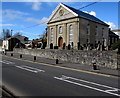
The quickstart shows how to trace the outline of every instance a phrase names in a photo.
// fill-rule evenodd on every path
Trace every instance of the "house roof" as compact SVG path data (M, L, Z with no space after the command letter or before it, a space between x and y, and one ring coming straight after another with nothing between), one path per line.
M13 36L9 38L6 39L9 40L12 38L18 38L16 39L20 40L21 43L25 44L27 42L23 39L27 38L29 38L21 35L16 35L14 36Z
M109 31L109 36L118 37L119 39L119 36L113 32L111 31Z
M120 29L114 29L116 30L111 30L114 32L120 32Z
M50 20L61 5L63 7L66 9L70 12L74 14L76 16L88 19L89 20L94 21L101 24L108 26L110 26L96 17L92 15L86 13L82 11L81 11L69 6L62 3L61 2L52 14L48 21L50 21Z

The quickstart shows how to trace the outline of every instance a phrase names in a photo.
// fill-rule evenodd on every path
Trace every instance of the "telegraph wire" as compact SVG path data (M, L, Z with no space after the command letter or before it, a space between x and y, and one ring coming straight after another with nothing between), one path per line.
M78 8L78 10L82 9L95 4L99 2L100 1L102 0L97 0L99 1L94 2L80 8ZM20 30L22 30L34 27L41 25L47 22L43 22L43 23L36 24L31 26L26 27L22 29ZM71 14L69 13L71 12L64 14L66 15ZM55 17L57 18L53 18L56 19L61 17Z
M30 26L26 27L20 30L23 30L29 28L35 27L39 25L41 25L47 22L43 22L41 23Z
M97 1L87 5L80 8L79 9L79 10L84 8L95 4L103 0L99 0Z

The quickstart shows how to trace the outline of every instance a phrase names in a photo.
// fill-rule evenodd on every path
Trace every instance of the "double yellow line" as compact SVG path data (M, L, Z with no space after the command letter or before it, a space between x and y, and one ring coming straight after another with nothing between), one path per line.
M98 75L107 77L111 77L118 78L119 76L112 75L100 73L91 71L84 70L73 68L65 67L58 65L48 64L46 63L36 62L28 60L22 59L17 58L8 56L6 55L3 56L7 57L12 58L17 60L24 61L32 63L41 64L43 65L55 67L63 69L75 71L82 72L90 74Z

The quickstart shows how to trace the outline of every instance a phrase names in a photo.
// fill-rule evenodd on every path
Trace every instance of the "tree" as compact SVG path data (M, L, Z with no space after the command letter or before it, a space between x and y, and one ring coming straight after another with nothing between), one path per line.
M4 40L12 36L12 30L7 29L3 29L2 35L2 39L4 39Z

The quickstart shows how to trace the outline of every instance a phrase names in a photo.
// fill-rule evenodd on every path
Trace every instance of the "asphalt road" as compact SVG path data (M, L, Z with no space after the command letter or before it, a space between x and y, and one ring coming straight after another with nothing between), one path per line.
M1 61L2 65L0 65L0 69L2 69L2 80L1 80L4 86L17 96L27 96L25 97L34 96L110 96L114 97L113 96L117 97L120 96L118 86L118 79L117 77L113 77L101 76L100 75L83 72L67 69L60 67L53 67L57 65L41 64L40 64L23 60L14 59L10 57L3 56Z

